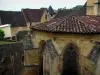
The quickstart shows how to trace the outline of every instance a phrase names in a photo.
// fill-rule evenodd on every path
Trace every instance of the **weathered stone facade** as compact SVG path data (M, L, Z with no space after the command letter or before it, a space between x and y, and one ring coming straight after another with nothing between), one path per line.
M100 15L100 0L87 0L87 6L86 15Z
M11 27L11 30L12 36L16 36L16 35L19 31L23 31L28 30L27 26L23 26L25 27Z
M39 70L40 74L47 75L84 75L98 75L100 74L99 69L100 68L99 66L100 60L99 62L100 54L100 48L99 50L100 45L96 43L100 43L100 29L99 24L100 26L100 20L99 22L100 17L98 16L77 16L71 15L67 17L65 17L54 19L50 21L32 26L30 27L32 30L31 36L33 44L34 44L34 49L39 49L36 51L39 51L39 56L38 54L39 60L40 60L38 64L40 69ZM99 15L97 11L99 10L99 5L100 5L99 0L97 2L97 6L98 8L95 8L95 6L94 2L96 2L95 0L88 0L87 3L87 15ZM43 42L44 40L45 44L43 45L41 44L41 40ZM41 72L40 71L43 71L43 73ZM94 11L95 9L95 13Z
M21 72L23 67L24 61L24 56L23 58L24 52L23 44L21 43L16 43L12 44L0 45L0 75L20 75Z
M100 35L98 34L92 34L94 35L88 34L66 34L54 33L44 32L34 31L33 35L36 35L34 36L33 36L33 40L34 46L35 48L39 48L39 44L43 39L46 43L46 44L43 50L42 49L43 53L43 74L46 75L61 75L63 71L64 59L65 55L63 58L64 53L67 51L65 48L70 46L68 45L72 43L76 48L75 49L75 50L77 54L77 58L75 58L79 60L76 61L78 66L77 69L79 74L82 75L94 75L95 73L96 68L94 67L98 64L95 64L95 62L89 58L88 57L92 50L93 50L95 43L93 42L100 42L100 38L99 40ZM67 56L66 57L67 59Z

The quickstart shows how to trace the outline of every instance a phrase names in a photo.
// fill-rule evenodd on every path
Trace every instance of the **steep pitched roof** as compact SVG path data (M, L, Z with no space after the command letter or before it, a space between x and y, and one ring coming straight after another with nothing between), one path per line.
M72 10L70 9L66 9L62 10L59 10L54 18L59 18L67 16L71 14Z
M65 17L61 19L54 19L51 21L50 21L40 24L37 25L35 26L30 27L35 30L43 31L52 32L56 32L71 33L100 33L100 17L98 16L70 16L66 18L67 17Z
M72 15L81 16L85 16L86 14L86 4L88 3L85 3L83 7L79 10L71 10L73 11L69 14Z
M43 12L46 10L44 9L22 9L22 11L25 17L27 22L40 22L41 20L41 16L42 18Z
M14 11L0 11L0 16L2 24L11 24L12 27L25 26L26 26L26 23L23 15L22 12Z
M71 15L84 16L86 15L86 4L87 4L86 2L82 8L78 10L66 9L58 11L58 12L55 17L56 18L58 18L67 16Z
M12 26L14 27L15 25L18 26L26 26L25 18L24 17L22 12L14 12L13 20L14 22Z

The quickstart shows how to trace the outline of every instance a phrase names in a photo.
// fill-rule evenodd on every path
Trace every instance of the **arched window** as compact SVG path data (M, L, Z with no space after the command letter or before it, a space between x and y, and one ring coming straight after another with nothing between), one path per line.
M70 44L66 46L68 47L66 47L64 52L63 55L63 66L62 75L79 75L78 68L78 63L79 65L78 60L79 60L78 57L78 53L77 48L74 44L70 43Z
M97 63L98 59L100 55L100 43L95 43L95 44L89 55L88 54L89 59L96 63Z

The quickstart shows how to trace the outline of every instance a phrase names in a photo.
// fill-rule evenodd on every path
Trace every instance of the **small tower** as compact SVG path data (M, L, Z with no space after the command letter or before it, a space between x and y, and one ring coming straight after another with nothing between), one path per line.
M94 4L95 0L87 0L86 11L86 15L94 15Z
M100 16L100 0L96 0L94 4L94 15Z

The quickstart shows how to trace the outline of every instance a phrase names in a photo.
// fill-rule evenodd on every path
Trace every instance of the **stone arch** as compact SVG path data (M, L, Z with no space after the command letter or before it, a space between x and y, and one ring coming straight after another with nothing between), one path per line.
M44 49L44 48L46 44L45 40L41 40L39 43L39 49L40 53L42 53L43 55Z
M75 42L68 42L63 49L62 54L64 54L67 48L72 45L75 49L75 50L79 56L80 54L79 48Z
M39 74L42 75L43 75L43 56L44 48L46 44L47 43L43 40L42 39L39 43Z
M79 53L80 55L78 47L76 44L72 43L68 43L65 47L63 53L63 62L62 75L79 75Z

